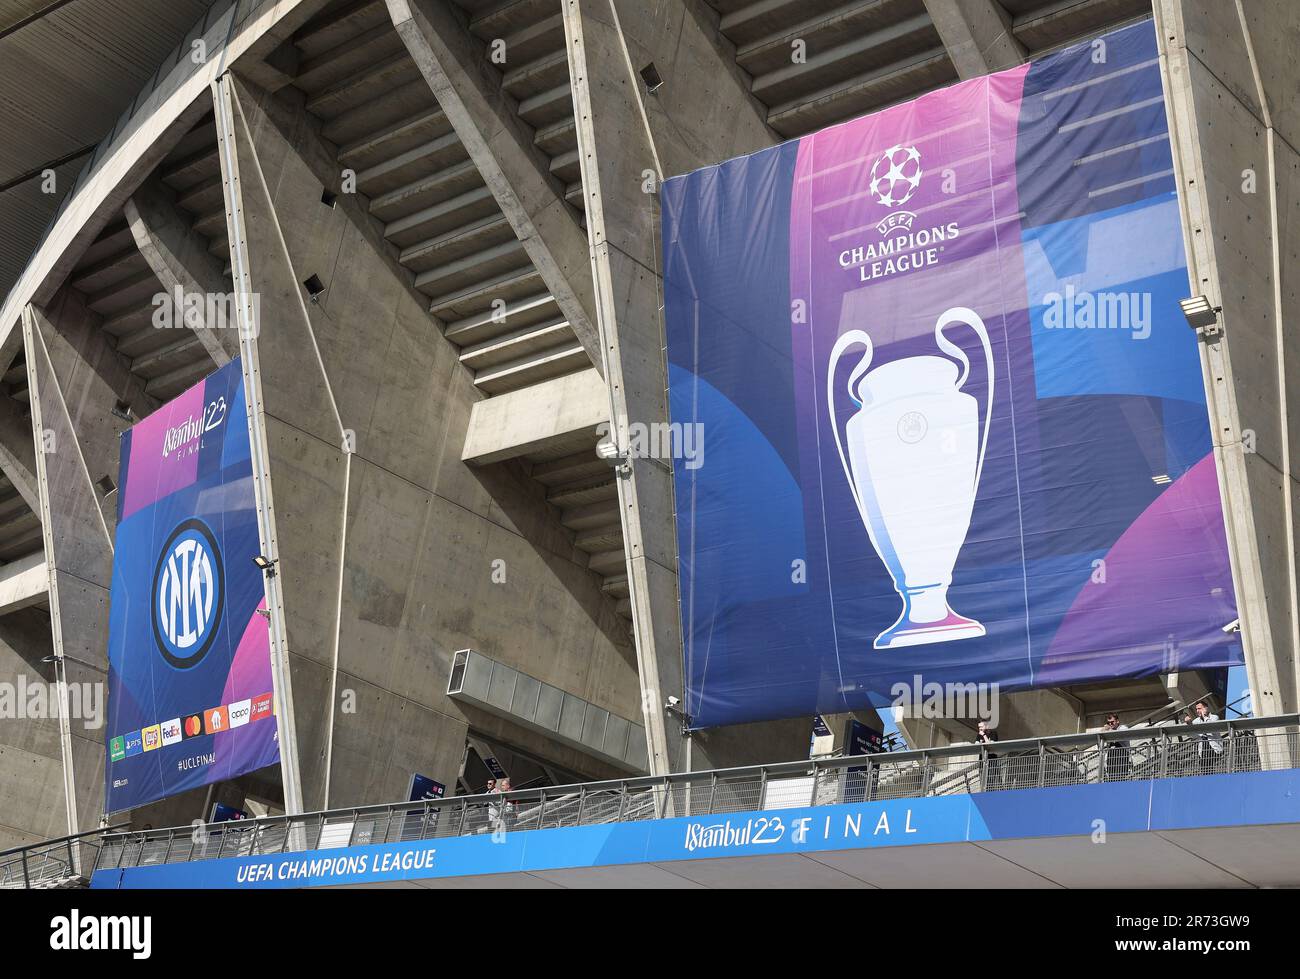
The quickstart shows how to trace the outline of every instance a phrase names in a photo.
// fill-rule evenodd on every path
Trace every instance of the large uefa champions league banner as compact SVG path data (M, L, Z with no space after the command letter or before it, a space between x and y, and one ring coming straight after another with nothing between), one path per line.
M671 421L700 427L704 465L675 467L679 568L688 715L700 727L891 703L897 683L996 683L1005 691L1240 663L1240 645L1221 630L1237 616L1197 344L1179 309L1188 281L1153 26L1147 21L1006 72L966 82L759 153L666 181L661 191Z
M279 762L279 745L262 574L253 563L259 544L246 406L240 362L235 360L134 426L122 436L117 525L110 611L108 733L105 811L117 812Z

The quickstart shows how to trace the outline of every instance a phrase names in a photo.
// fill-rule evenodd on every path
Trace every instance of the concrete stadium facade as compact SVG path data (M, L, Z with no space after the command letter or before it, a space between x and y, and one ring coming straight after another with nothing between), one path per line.
M256 415L259 517L264 553L279 564L267 585L290 794L271 771L133 811L135 826L184 824L219 800L299 811L399 800L416 770L454 787L470 746L585 779L787 760L807 755L808 718L684 734L667 698L683 694L670 461L635 457L614 468L595 449L610 420L667 421L658 263L658 182L1025 59L1144 16L1156 18L1192 284L1220 313L1201 345L1255 712L1295 711L1300 643L1294 461L1300 450L1300 357L1285 327L1296 322L1300 271L1300 90L1300 8L1279 0L864 0L243 0L214 6L155 75L86 166L0 311L0 471L0 682L104 683L120 431L241 353ZM0 721L0 847L95 828L103 816L103 733L66 716ZM1077 731L1117 705L1134 714L1204 694L1206 678L1186 675L1005 696L1003 737ZM217 328L155 329L153 297L174 293L258 297L256 338ZM496 669L560 691L559 731L490 686ZM960 723L909 717L898 726L916 747L970 739ZM457 662L486 680L479 691L446 693Z

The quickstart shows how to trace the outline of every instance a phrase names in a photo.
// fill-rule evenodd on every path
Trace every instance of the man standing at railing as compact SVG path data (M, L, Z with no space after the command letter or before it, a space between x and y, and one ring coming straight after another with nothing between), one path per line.
M1223 748L1223 738L1215 732L1199 735L1196 744L1197 759L1201 774L1207 774L1218 770ZM1198 701L1195 705L1196 716L1191 719L1191 724L1203 724L1219 721L1218 716L1210 712L1205 701Z
M487 819L486 825L478 827L475 831L480 832L494 831L499 822L500 809L499 803L490 799L485 805L479 804L479 819L485 812ZM480 794L491 797L499 792L497 778L489 778Z
M1128 780L1131 771L1130 747L1128 741L1109 741L1103 749L1105 764L1105 781ZM1111 713L1107 715L1103 730L1113 731L1118 730L1126 730L1128 726L1120 724L1117 714Z
M499 818L503 829L513 829L517 807L517 803L503 799L499 809ZM501 779L498 784L498 791L503 794L512 792L511 780L507 777Z
M986 749L986 756L984 786L984 791L989 791L1001 787L1002 780L1001 763L997 755ZM996 732L988 726L987 721L979 720L977 730L976 743L984 745L991 745L996 743L998 739Z

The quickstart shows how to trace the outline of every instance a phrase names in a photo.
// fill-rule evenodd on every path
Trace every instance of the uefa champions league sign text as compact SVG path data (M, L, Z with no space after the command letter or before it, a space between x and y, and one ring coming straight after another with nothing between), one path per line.
M980 317L967 307L953 307L939 316L934 332L937 347L961 364L937 356L914 356L869 369L874 349L869 334L854 329L838 337L828 367L828 407L840 460L871 543L890 574L904 605L898 620L875 638L874 649L887 649L984 636L984 625L954 612L946 600L955 563L968 531L988 441L994 385L993 358L986 327ZM966 353L944 336L945 328L957 322L971 326L981 341L987 365L987 403L982 434L976 398L961 391L971 371ZM858 409L844 426L843 441L836 420L836 365L846 351L857 344L866 350L848 376L848 395Z

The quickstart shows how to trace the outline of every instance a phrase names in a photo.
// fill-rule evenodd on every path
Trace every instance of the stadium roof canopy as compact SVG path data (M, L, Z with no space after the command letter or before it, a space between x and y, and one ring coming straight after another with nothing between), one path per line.
M99 144L121 116L149 93L151 79L190 35L199 36L232 0L0 0L0 157L0 297L6 297L39 244L50 221ZM794 137L916 95L967 76L960 53L942 37L948 25L933 22L934 0L707 0L724 42L733 46L736 65L751 81L751 93L766 108L769 124L782 138ZM988 0L987 7L1004 20L1013 48L1031 56L1151 12L1150 0ZM531 48L548 70L534 73L539 81L550 79L563 44L558 0L454 0L479 38L510 37ZM319 10L324 34L337 31L328 25L387 19L382 4L371 0L315 0L299 7L295 26ZM570 203L581 206L574 153L564 152L559 174L571 179ZM805 65L790 64L791 39L804 40L815 56ZM332 54L366 45L368 36L346 38ZM57 175L54 192L42 192L46 169ZM954 7L942 20L963 20Z
M218 0L0 0L0 134L0 285L0 296L7 294L40 241L48 222L94 149L164 61ZM55 173L54 192L44 192L46 169Z

